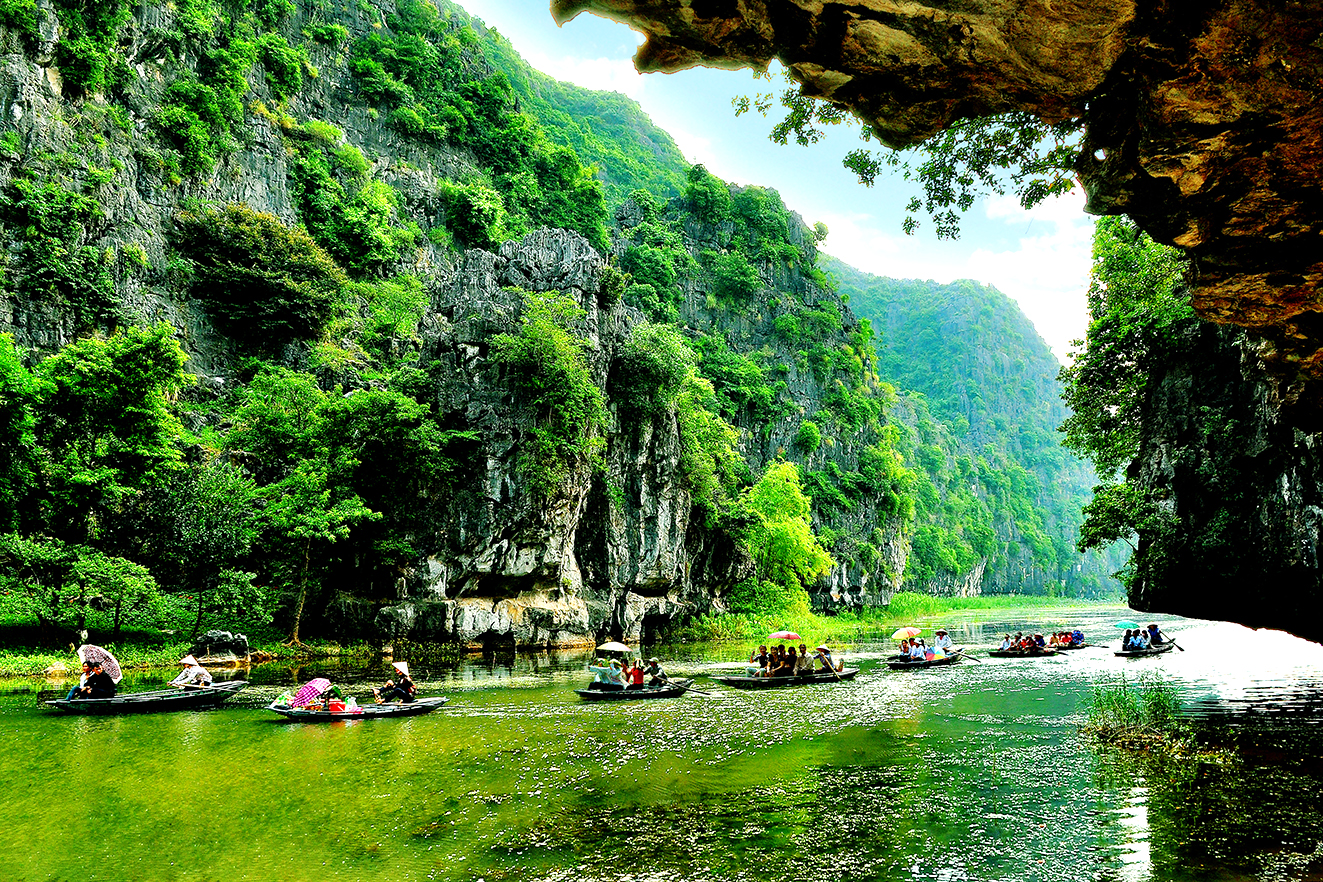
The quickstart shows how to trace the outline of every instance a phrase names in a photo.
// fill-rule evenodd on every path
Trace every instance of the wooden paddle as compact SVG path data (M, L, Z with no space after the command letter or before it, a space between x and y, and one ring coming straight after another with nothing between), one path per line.
M958 657L964 659L968 659L980 664L983 662L976 657L967 653L967 651L962 647L953 653Z
M687 686L671 681L667 678L664 682L668 685L682 690L682 692L687 691L691 691L701 695L710 697L714 694L696 689L691 686Z

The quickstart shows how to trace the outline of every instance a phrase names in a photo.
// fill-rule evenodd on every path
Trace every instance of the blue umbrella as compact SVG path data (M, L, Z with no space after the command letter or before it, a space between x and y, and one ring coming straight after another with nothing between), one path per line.
M1115 623L1114 627L1118 629L1140 629L1141 627L1139 624L1132 621L1124 620Z

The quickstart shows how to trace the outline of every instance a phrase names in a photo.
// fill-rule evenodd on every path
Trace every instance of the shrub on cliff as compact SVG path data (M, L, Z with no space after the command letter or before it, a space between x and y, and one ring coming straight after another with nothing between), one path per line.
M599 464L606 443L603 437L606 414L602 392L592 376L586 357L591 344L576 334L573 328L585 315L570 295L554 292L525 292L524 313L517 334L500 334L492 339L491 358L506 367L508 375L532 421L522 447L519 461L534 493L546 499L555 495L576 467Z
M193 293L205 302L208 310L227 333L259 349L268 349L294 340L314 337L322 330L349 280L328 254L304 230L287 227L273 215L257 212L243 205L231 205L219 210L185 211L176 216L175 245L194 263Z

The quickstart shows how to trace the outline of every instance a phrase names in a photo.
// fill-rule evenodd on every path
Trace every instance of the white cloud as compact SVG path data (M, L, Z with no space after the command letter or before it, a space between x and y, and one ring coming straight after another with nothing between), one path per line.
M1021 208L1013 198L1005 197L989 200L986 209L988 218L1002 220L1009 225L1023 228L1025 232L1016 249L997 251L981 248L973 252L966 263L968 276L993 285L1016 300L1060 360L1067 360L1071 341L1084 337L1088 319L1085 296L1090 268L1093 220L1083 213L1083 193L1073 193L1059 197L1027 211Z
M588 58L568 56L553 57L537 52L525 53L525 59L535 68L556 79L593 90L619 92L637 100L644 90L644 77L637 72L629 60L602 57Z

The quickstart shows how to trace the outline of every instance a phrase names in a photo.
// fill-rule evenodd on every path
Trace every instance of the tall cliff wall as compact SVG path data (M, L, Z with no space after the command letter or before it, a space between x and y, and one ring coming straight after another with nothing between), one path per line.
M241 101L232 118L183 143L170 133L165 107L182 93L216 97L226 37L182 18L196 6L135 6L116 32L105 88L67 87L54 8L45 6L39 35L0 30L0 191L5 194L0 235L8 252L0 325L35 361L81 335L164 321L176 328L200 383L191 394L201 403L222 402L251 377L252 344L227 333L194 285L194 265L178 249L175 225L180 212L239 204L273 215L287 227L315 224L309 169L328 162L345 194L387 194L361 211L376 211L394 252L355 271L366 284L393 275L421 280L426 299L418 323L365 344L363 302L331 321L321 337L277 346L268 359L315 376L323 388L346 396L381 386L383 364L416 370L415 392L445 428L473 433L445 499L418 498L429 522L409 539L416 557L390 566L361 564L363 547L337 558L317 599L319 626L336 636L450 640L476 646L573 644L605 638L647 639L693 614L724 608L723 593L754 572L749 550L736 529L696 507L682 465L682 438L674 412L627 418L610 382L623 346L646 316L604 286L607 257L575 231L537 229L486 250L462 247L460 212L474 212L487 181L502 187L511 215L529 179L499 178L489 157L431 131L411 134L412 118L364 95L364 66L352 69L355 40L392 33L393 1L332 10L302 2L253 39L262 50L229 86ZM883 425L824 426L825 444L807 453L793 443L805 416L832 411L828 395L855 376L868 396L884 394L863 366L811 365L773 330L775 316L829 303L838 324L818 341L839 358L860 326L841 302L812 278L812 238L797 218L784 229L788 248L753 262L750 292L736 308L716 301L703 263L681 282L676 323L689 337L721 342L759 371L780 376L763 410L731 412L751 478L782 456L836 475L858 475L884 435ZM567 293L583 314L574 326L593 382L607 400L605 448L600 467L578 461L552 494L533 492L519 457L538 427L507 367L491 357L494 337L518 330L529 292ZM839 563L814 590L815 604L825 608L886 602L906 564L905 516L888 491L852 486L849 498L814 510L818 527L830 530ZM677 202L669 208L692 253L725 254L732 229L694 221ZM449 10L427 30L482 74L460 14ZM202 406L191 411L195 430L225 431L224 418ZM214 141L214 165L189 165L189 150ZM204 5L213 27L225 24L218 11ZM630 233L624 225L615 233L619 252Z

